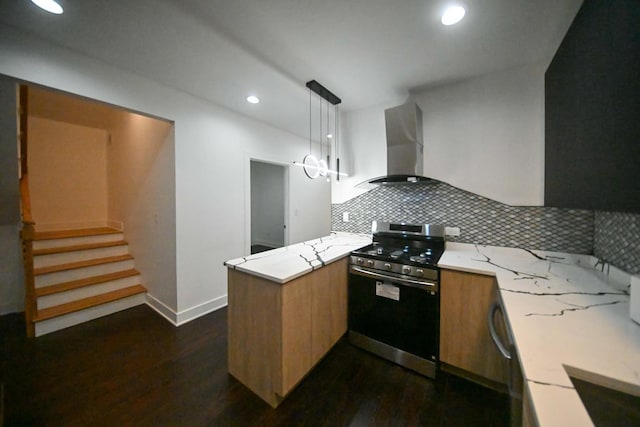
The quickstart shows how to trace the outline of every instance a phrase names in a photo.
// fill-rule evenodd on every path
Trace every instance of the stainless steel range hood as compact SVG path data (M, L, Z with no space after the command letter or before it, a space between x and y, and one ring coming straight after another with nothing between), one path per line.
M387 168L386 175L374 178L357 185L360 188L367 188L379 184L396 184L425 181L430 179L423 176L423 145L422 122L422 111L415 103L410 102L405 104L385 110L385 118L387 145Z

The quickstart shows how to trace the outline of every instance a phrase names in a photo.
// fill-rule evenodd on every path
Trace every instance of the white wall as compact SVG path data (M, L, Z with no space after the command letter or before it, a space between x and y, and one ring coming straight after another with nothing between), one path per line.
M424 172L426 176L440 180L462 189L511 205L543 205L544 186L544 64L537 64L510 69L423 91L411 96L423 111L424 157ZM349 171L352 175L338 186L334 184L333 203L341 203L363 192L351 187L366 179L385 174L386 162L384 111L390 105L347 113L346 143L355 155Z
M75 53L5 26L0 26L0 73L168 119L175 121L176 228L177 307L174 314L176 322L182 322L226 304L226 272L222 261L245 255L245 243L250 237L245 235L246 206L245 191L249 174L249 158L272 159L285 164L302 158L308 149L308 141L173 89ZM290 220L290 243L317 237L330 231L330 190L328 185L307 180L302 171L290 173L290 209L300 215Z
M137 269L142 273L143 284L156 301L175 313L177 309L176 262L175 152L174 133L172 123L127 112L119 112L118 119L110 129L111 138L108 148L108 205L109 219L123 224L125 235Z
M459 188L511 205L544 205L544 77L545 67L541 64L505 70L451 85L426 91L414 96L423 113L425 156L425 170L429 176L441 180Z
M20 238L19 234L21 225L20 214L20 202L18 166L17 131L16 115L17 99L15 82L11 81L0 76L0 315L24 310L24 280Z
M300 167L290 166L289 171L289 182L290 194L295 195L295 199L290 196L289 205L289 245L317 237L328 235L331 229L331 185L320 178L314 180L308 179ZM302 151L296 158L300 162L306 153Z
M255 161L251 161L251 245L258 244L274 247L284 246L285 203L285 182L286 174L283 166Z
M381 176L386 174L386 133L384 109L403 103L401 101L396 104L386 104L349 112L343 114L342 119L340 150L341 172L346 172L349 176L342 176L339 181L332 181L332 203L342 203L367 191L362 189L355 188L355 186L369 179Z
M72 228L79 228L103 226L107 224L107 131L88 127L30 116L28 121L29 149L28 153L29 167L29 182L33 217L38 231Z

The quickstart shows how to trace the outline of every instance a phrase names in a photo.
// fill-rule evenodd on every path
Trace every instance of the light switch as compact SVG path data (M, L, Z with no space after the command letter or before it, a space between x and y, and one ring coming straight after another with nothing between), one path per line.
M349 212L343 212L343 222L349 222L350 218L349 220Z

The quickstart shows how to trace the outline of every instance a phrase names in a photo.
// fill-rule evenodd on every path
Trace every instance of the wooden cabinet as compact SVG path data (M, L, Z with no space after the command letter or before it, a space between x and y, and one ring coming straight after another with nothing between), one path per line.
M491 338L488 327L488 317L491 304L496 300L497 285L495 277L447 270L441 270L441 281L440 359L443 369L457 373L488 386L502 390L508 381L509 365L496 348Z
M619 0L614 2L597 0L585 0L545 74L545 206L616 211L640 212L640 79L637 74L640 67L640 3L636 0Z
M273 407L277 407L283 399L304 377L311 369L333 346L347 330L347 304L348 258L344 258L284 284L277 283L232 269L228 270L228 330L229 334L228 369L231 374Z

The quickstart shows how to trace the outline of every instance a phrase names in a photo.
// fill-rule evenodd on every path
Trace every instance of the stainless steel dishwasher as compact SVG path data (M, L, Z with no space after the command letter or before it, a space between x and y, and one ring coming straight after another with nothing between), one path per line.
M488 321L489 332L495 345L504 358L509 362L509 376L508 387L510 399L510 425L513 427L518 427L522 426L523 414L523 378L515 346L506 315L503 308L503 304L498 289L497 296L497 300L493 303L489 312Z

